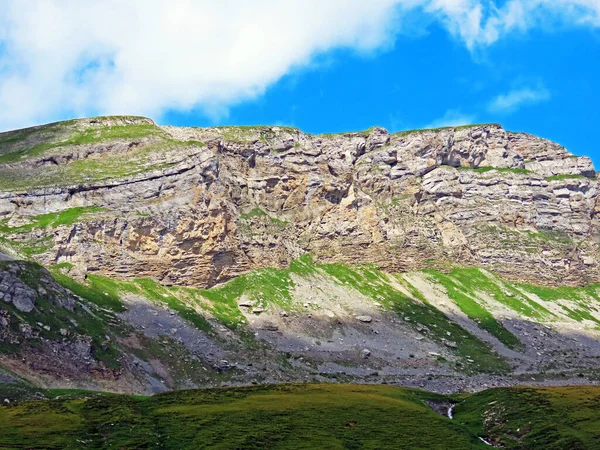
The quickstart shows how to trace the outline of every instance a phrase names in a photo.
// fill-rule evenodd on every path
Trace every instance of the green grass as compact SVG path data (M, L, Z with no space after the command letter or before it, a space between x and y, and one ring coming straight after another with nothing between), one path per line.
M307 449L318 448L339 449L378 448L412 449L483 448L475 435L467 429L434 412L425 404L423 400L446 400L442 396L409 389L385 386L318 385L282 385L276 386L174 392L147 398L109 395L28 402L0 408L0 447L60 449L65 448L138 448L159 449L236 448Z
M119 282L108 278L90 274L87 277L86 283L80 283L57 270L59 267L55 266L52 271L54 279L60 284L71 291L75 294L100 307L116 312L122 312L126 310L122 302L120 297L123 287Z
M246 213L240 214L240 219L247 222L254 218L268 218L272 224L279 228L283 228L289 225L289 222L280 219L276 217L270 215L259 207L255 207Z
M487 126L501 126L500 124L492 123L486 124L472 124L457 126L450 126L435 128L418 129L408 130L393 133L393 136L403 137L411 134L427 132L438 132L444 130L453 130L458 131L473 128Z
M287 309L291 308L292 300L290 290L293 286L289 270L268 268L257 270L237 277L223 285L207 290L196 290L196 293L212 301L212 313L222 322L231 328L236 328L246 323L245 318L239 309L237 301L244 295L261 307L275 306Z
M480 232L494 235L494 241L505 246L512 248L522 248L525 252L539 253L545 246L557 247L561 247L574 244L574 240L567 232L560 230L548 230L544 229L532 230L519 230L505 226L486 226L478 228Z
M267 216L267 213L265 212L261 209L257 207L255 207L247 213L243 214L240 215L240 218L244 220L248 220L254 217L262 217Z
M491 171L495 171L503 173L528 174L532 171L522 168L498 168L489 166L476 168L465 166L456 167L457 170L467 170L479 173L485 173Z
M154 280L147 278L142 278L129 281L117 280L98 275L88 274L86 283L80 283L63 274L61 269L69 269L68 265L54 266L53 271L54 278L61 284L76 294L103 308L118 312L126 311L121 299L124 294L133 294L140 295L153 302L166 305L172 310L177 311L179 315L201 331L212 332L212 328L209 322L195 310L191 296L181 294L193 292L193 289L189 289L163 286Z
M318 268L332 276L340 282L381 303L387 308L397 313L399 317L409 319L408 324L416 328L426 324L424 332L429 338L440 343L447 341L458 343L457 348L449 349L458 356L465 359L465 371L493 372L500 373L508 370L508 364L486 344L449 319L440 311L432 305L426 302L424 297L415 289L411 289L414 299L408 296L393 287L387 275L373 267L353 268L339 264L318 265ZM470 364L467 359L471 359L475 362Z
M518 338L511 333L499 322L495 319L493 315L478 302L476 298L469 295L467 290L462 283L450 277L440 273L436 273L432 271L426 271L435 281L443 286L446 290L448 295L470 319L476 322L483 329L487 331L508 347L514 349L518 349L522 347Z
M576 174L560 174L562 175L558 175L547 177L546 176L546 181L550 182L553 181L559 181L571 179L588 179L588 178L582 175Z
M81 121L62 122L0 135L0 189L7 191L31 189L49 186L61 186L95 182L138 175L148 171L169 168L172 164L167 157L172 152L183 147L203 147L203 143L195 141L179 141L172 138L156 125L145 123L138 118L126 117L95 118L99 124L81 126ZM45 166L43 171L35 170L28 166L6 165L41 156L48 153L56 153L73 146L115 142L139 142L125 153L114 154L109 157L91 157L75 160L65 164ZM109 121L118 121L123 119L138 120L139 123L114 125L108 125Z
M85 307L76 301L73 311L55 304L55 297L50 293L38 295L35 302L35 309L30 313L22 313L18 311L10 304L3 303L2 308L10 312L12 325L16 327L20 323L27 323L43 337L47 339L62 340L61 329L69 330L71 336L80 335L89 335L92 339L92 351L97 359L104 362L109 367L116 368L120 366L118 349L112 340L107 340L107 336L114 336L120 332L121 328L114 313L123 310L120 300L110 290L110 286L102 280L95 280L92 275L88 285L81 284L63 275L55 273L54 277L56 281L82 297L87 304ZM46 275L42 267L34 263L28 263L19 273L20 280L35 290L42 284ZM4 268L15 263L4 261L0 263L0 268ZM47 291L51 286L43 285ZM47 325L49 329L42 327Z
M0 233L6 233L25 232L30 231L35 228L54 228L63 225L71 225L84 219L86 215L106 210L104 208L96 207L74 207L58 212L45 214L32 217L29 224L14 227L10 227L5 223L0 224Z
M220 130L222 138L226 141L246 144L245 143L259 142L267 143L269 135L273 135L272 126L222 126L213 128ZM281 130L289 133L298 132L297 128L286 126L276 126Z
M409 297L393 287L387 275L373 267L355 268L340 264L315 264L309 255L305 255L291 264L289 269L261 269L239 276L223 285L207 290L179 288L201 302L203 297L209 299L211 303L210 309L213 315L230 328L237 328L245 324L245 319L237 304L242 295L253 301L262 308L277 307L287 311L302 307L294 302L291 293L294 286L292 276L310 277L315 275L328 276L337 282L349 288L355 289L375 301L379 301L402 318L409 317L409 325L416 327L427 324L428 328L425 333L432 339L441 343L447 340L457 342L458 348L450 350L460 357L465 358L465 371L504 372L508 370L506 362L492 351L490 347L447 318L443 313L430 304L422 302L417 290L414 298ZM468 359L476 361L471 364Z
M582 387L526 388L492 389L469 396L455 408L455 421L465 425L476 433L495 443L502 444L503 448L510 449L579 450L600 448L600 387Z
M479 435L506 449L569 449L577 450L597 448L600 434L600 387L520 388L499 388L462 396L445 396L412 389L381 385L297 384L173 392L147 397L64 391L38 390L34 394L46 396L48 400L29 400L34 392L32 388L9 387L10 396L23 395L24 400L0 408L0 448L60 449L67 448L168 449L179 450L203 448L336 449L490 449L478 439ZM449 403L458 401L453 420L434 412L426 402ZM8 389L0 385L0 394Z
M511 283L505 282L485 271L475 268L452 268L449 272L447 276L442 274L431 271L425 271L440 280L446 288L448 284L452 288L450 294L457 292L468 295L477 300L479 293L484 293L490 295L495 300L501 303L520 314L533 319L542 319L551 316L551 312L540 304L526 297Z
M163 139L159 141L149 143L125 154L118 154L105 158L88 158L76 160L65 165L47 167L43 172L34 172L26 168L0 167L0 189L8 191L32 189L48 186L61 186L83 184L118 179L140 175L150 171L167 169L175 163L167 161L167 156L172 152L183 147L196 147L196 144Z
M178 291L176 288L169 288L161 285L154 280L150 279L136 279L133 284L129 283L129 289L134 290L134 285L138 288L137 293L147 298L156 302L165 304L171 309L178 312L179 316L186 320L200 330L208 333L212 333L212 328L209 322L200 314L187 302L183 301L180 296L177 295Z
M91 144L115 140L130 139L137 139L151 137L167 137L166 133L156 126L148 124L135 124L115 126L92 127L81 130L74 128L75 121L67 121L29 129L21 130L0 138L0 146L11 144L8 151L4 151L0 156L0 164L5 164L17 162L42 155L50 150L71 146ZM36 134L46 137L45 142L31 146L27 145L26 139Z
M547 287L522 283L517 285L525 291L531 293L548 302L556 302L560 300L564 300L572 302L578 306L574 309L562 304L563 311L572 319L580 322L584 320L588 320L600 325L600 321L590 313L592 311L599 312L597 306L592 306L592 303L600 302L600 284L596 284L582 287L572 287L568 286L554 287Z

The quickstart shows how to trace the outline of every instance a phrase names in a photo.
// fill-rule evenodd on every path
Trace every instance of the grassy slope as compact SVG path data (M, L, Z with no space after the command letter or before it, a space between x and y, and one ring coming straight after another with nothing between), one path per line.
M46 391L0 385L0 394L15 397L32 398L33 394L51 399L43 401L22 401L0 407L0 448L62 449L67 448L124 448L190 449L203 448L368 449L473 449L486 447L477 437L482 436L506 448L545 449L597 449L600 430L600 387L559 388L499 388L465 396L461 399L411 389L387 386L303 384L172 392L151 397L139 397L70 391ZM430 402L461 402L455 407L454 421L436 413L426 404Z
M137 279L130 281L120 281L96 275L89 275L87 285L74 282L57 267L53 271L57 280L66 287L97 305L117 312L122 310L120 296L128 292L146 297L149 301L169 307L202 331L212 333L212 328L205 316L209 314L231 329L245 330L246 320L236 302L243 296L256 301L257 307L282 309L288 311L302 310L302 306L293 299L294 277L327 277L351 291L356 290L397 315L430 339L442 344L448 341L457 343L457 347L448 349L461 359L457 367L466 372L506 372L510 367L488 345L448 318L426 299L424 295L401 276L392 277L372 267L352 267L340 264L317 264L307 255L292 263L289 269L260 269L238 277L225 284L208 290L162 285L151 279ZM572 319L578 321L595 319L589 312L598 306L591 304L592 300L600 302L600 286L577 288L548 288L526 285L513 285L479 269L457 268L446 274L426 270L428 276L446 290L450 298L474 321L510 348L521 350L521 343L486 309L487 304L482 295L486 295L507 307L532 320L553 320L557 318L541 304L526 296L524 292L536 293L544 301L555 302L561 299L572 299L579 308L564 310Z
M29 224L12 227L6 224L7 220L0 221L0 233L7 234L30 231L35 228L52 228L64 225L71 225L84 219L86 214L103 211L103 208L95 207L73 207L59 212L44 214L31 217Z
M278 448L295 449L326 448L398 448L413 449L482 448L477 439L469 430L432 411L422 400L444 400L441 396L402 388L382 386L320 385L282 385L278 386L174 392L147 398L123 396L94 395L87 399L77 392L75 398L25 403L0 408L0 448L154 448L177 449L218 448Z
M48 230L64 225L71 225L89 219L94 218L94 213L105 211L105 208L95 207L73 207L57 212L31 216L28 223L16 226L12 226L8 225L9 220L7 218L0 220L0 249L10 254L16 258L23 258L28 259L37 254L43 253L49 250L52 246L53 237L51 233L47 233L42 237L32 237L27 234L35 229ZM15 235L21 235L19 239L15 239Z
M505 389L493 389L469 396L455 408L455 421L466 425L479 435L486 436L490 441L501 443L508 449L535 449L556 450L563 449L578 450L600 448L600 387L574 387L534 388L517 387Z
M0 164L7 164L21 161L40 156L49 151L64 147L97 143L114 140L147 138L153 136L166 137L165 133L155 125L147 124L135 124L93 127L82 129L76 127L77 121L71 121L61 122L0 134L0 146L2 150L0 154Z
M400 275L388 275L370 266L354 267L338 264L317 264L307 255L292 263L289 269L261 269L238 277L223 285L207 290L161 285L152 279L116 280L90 273L85 283L76 282L68 276L70 264L62 264L51 269L58 282L82 298L94 311L93 315L78 307L74 313L55 307L47 299L41 298L35 311L29 314L18 313L9 303L1 305L19 319L14 322L27 322L49 339L60 339L59 330L65 328L75 334L92 335L94 351L97 357L112 367L119 367L120 349L105 336L126 335L131 331L116 319L115 313L123 311L122 296L128 294L143 296L151 302L168 307L201 331L213 335L213 327L207 319L212 316L231 329L237 329L243 334L247 331L245 317L236 303L243 296L256 301L257 306L292 311L303 310L302 306L293 297L294 277L325 277L344 287L351 296L354 289L394 313L421 334L442 345L450 341L458 345L447 348L459 358L456 367L467 374L481 372L503 373L509 371L506 361L495 353L490 346L451 320L427 300L426 296ZM600 300L600 286L550 288L527 285L518 285L503 281L485 271L465 268L456 268L445 274L431 271L425 272L428 277L446 290L450 298L474 321L510 348L520 350L520 343L488 310L487 298L491 298L531 320L557 320L556 316L542 305L547 302L560 302L564 299L571 301L562 308L572 320L599 322L591 313L597 311ZM26 282L36 289L38 266L33 264ZM19 349L0 341L0 352L13 352ZM38 323L50 326L50 331L44 330ZM526 296L536 294L539 301Z
M168 167L172 164L164 161L165 156L174 149L185 147L203 147L202 143L193 141L181 142L173 139L156 125L145 123L108 125L107 118L97 118L103 124L86 128L79 126L77 121L60 122L39 127L0 134L0 189L6 191L37 188L46 186L67 185L94 182L132 176L151 170L156 170ZM118 141L135 143L128 152L107 157L94 157L81 159L59 166L45 166L43 171L18 167L13 164L52 153L60 152L69 147L94 144L110 144Z
M17 329L19 323L27 323L43 337L47 339L60 340L64 337L60 333L61 328L67 330L71 336L88 335L92 337L92 349L97 359L104 362L107 366L116 368L120 366L118 348L106 336L116 336L126 332L126 327L117 320L115 313L119 304L118 297L100 294L98 287L93 284L84 291L76 292L83 295L86 304L76 303L73 311L54 305L53 300L49 295L38 295L35 308L31 313L21 313L12 304L2 303L1 308L10 312L14 320L10 324ZM20 273L20 278L29 286L35 290L39 288L43 275L41 266L31 263L26 269ZM0 341L0 348L7 352L17 352L19 347L10 348L3 346L4 342ZM0 270L12 263L6 261L0 261Z

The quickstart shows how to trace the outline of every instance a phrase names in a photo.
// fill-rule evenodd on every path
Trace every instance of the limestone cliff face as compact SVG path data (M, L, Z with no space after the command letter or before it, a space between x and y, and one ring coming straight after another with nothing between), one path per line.
M388 271L402 271L453 263L486 267L514 279L542 282L585 283L600 280L600 203L595 169L588 157L575 157L559 145L527 134L506 132L499 124L391 134L379 127L360 133L315 136L284 127L160 128L147 119L102 119L74 121L57 130L44 128L29 130L27 136L0 134L0 176L15 181L1 185L0 213L6 253L23 251L45 265L71 263L80 274L93 271L116 277L152 277L164 283L208 287L255 268L284 266L308 251L319 262L372 263ZM58 219L81 207L96 208L71 220ZM57 220L47 222L49 213L56 213ZM20 138L20 145L1 143Z

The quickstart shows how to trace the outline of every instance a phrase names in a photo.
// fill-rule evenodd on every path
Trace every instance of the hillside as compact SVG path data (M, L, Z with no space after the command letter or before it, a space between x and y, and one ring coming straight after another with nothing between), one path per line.
M0 393L13 399L8 406L0 407L0 448L54 449L73 448L124 448L164 449L237 448L307 449L311 448L476 449L495 447L511 449L598 449L600 419L596 410L600 393L600 388L520 388L487 390L477 394L449 397L399 387L308 384L180 392L147 397L116 396L88 392L48 391L0 386ZM22 400L35 395L38 400ZM453 419L447 418L451 407Z
M103 117L64 122L0 134L0 272L0 380L26 380L45 387L94 389L143 394L186 388L303 381L394 383L445 393L527 383L563 385L597 383L600 313L600 206L597 175L589 158L575 156L559 145L530 135L509 132L495 124L390 134L380 127L361 132L315 136L287 127L174 128L157 126L149 119L134 117Z

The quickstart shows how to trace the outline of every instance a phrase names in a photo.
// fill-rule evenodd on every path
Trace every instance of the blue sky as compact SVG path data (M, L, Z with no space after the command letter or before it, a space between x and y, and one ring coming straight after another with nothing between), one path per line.
M507 129L535 134L562 143L574 154L591 156L600 168L600 149L596 136L600 121L600 0L374 0L370 3L357 0L290 0L286 2L227 0L222 2L174 0L144 0L94 2L83 0L5 0L6 7L0 10L0 130L57 120L102 114L137 114L150 116L162 124L200 126L270 124L292 125L311 133L363 130L377 124L391 131L462 124L499 122Z
M377 124L391 131L460 124L497 122L509 130L531 133L559 142L575 154L591 156L600 168L600 32L588 29L573 28L552 33L536 31L472 52L449 35L446 30L438 26L430 26L428 35L417 39L399 38L391 49L366 56L347 51L333 52L310 68L292 72L270 87L257 99L244 102L231 108L228 116L214 120L199 112L170 112L161 120L165 123L187 125L281 124L295 126L311 134L363 130ZM509 100L493 106L498 97L506 97L515 94L514 103Z

